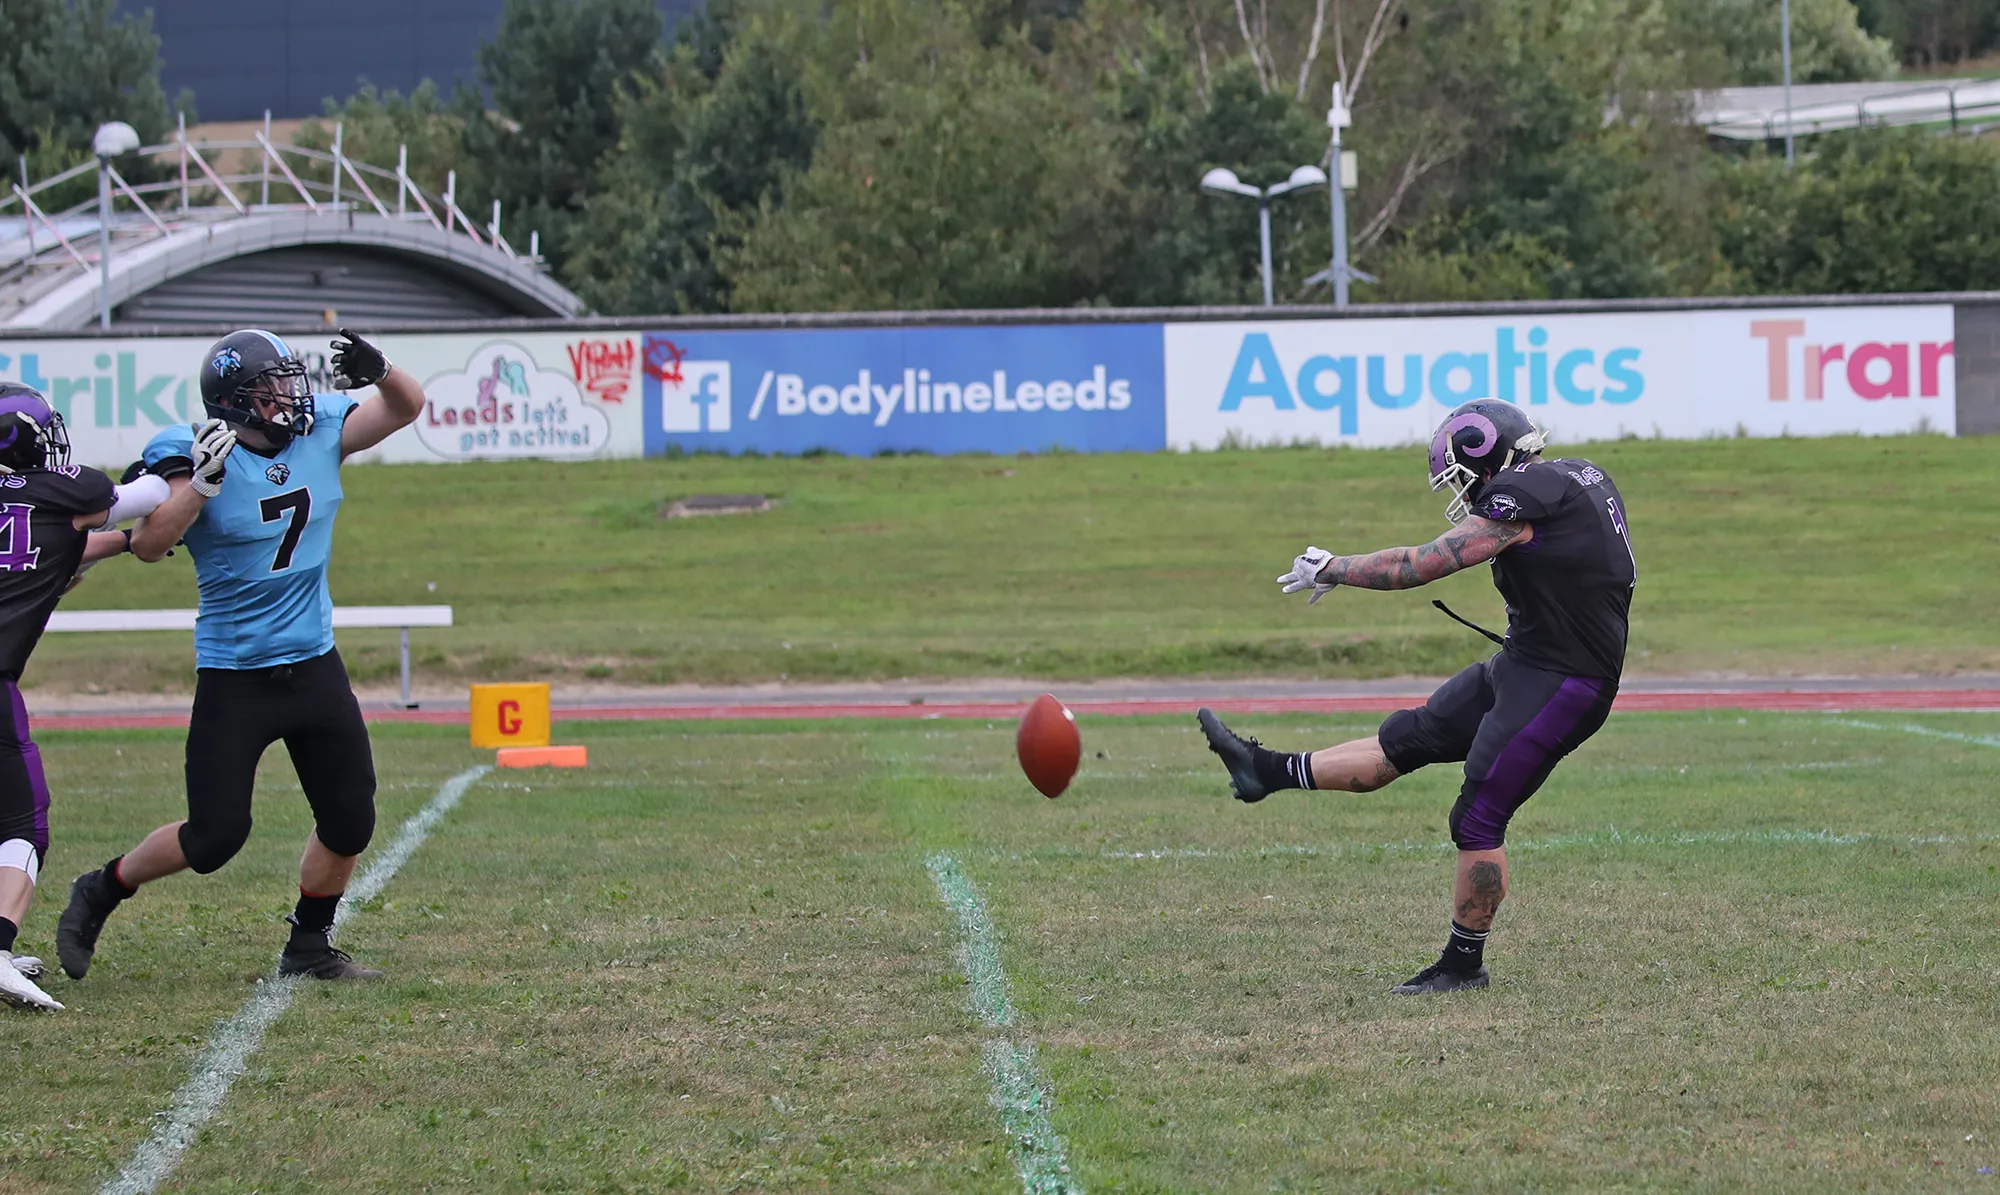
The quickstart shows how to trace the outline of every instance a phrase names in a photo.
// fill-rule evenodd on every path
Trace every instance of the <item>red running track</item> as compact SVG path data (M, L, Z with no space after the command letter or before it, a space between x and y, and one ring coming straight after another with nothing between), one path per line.
M1757 691L1699 690L1622 693L1614 706L1615 712L1677 712L1716 709L1798 712L1885 711L2000 711L2000 690L1877 690ZM554 709L555 721L672 721L861 718L890 719L1016 719L1026 704L1005 702L917 703L858 702L814 704L637 705ZM1422 704L1427 693L1343 697L1218 699L1209 704L1231 714L1340 713L1381 713ZM77 730L184 728L189 720L186 712L48 715L33 718L35 728ZM1109 716L1191 714L1199 703L1182 700L1080 700L1070 707L1079 714ZM464 725L469 714L461 710L405 710L392 708L366 711L369 721Z

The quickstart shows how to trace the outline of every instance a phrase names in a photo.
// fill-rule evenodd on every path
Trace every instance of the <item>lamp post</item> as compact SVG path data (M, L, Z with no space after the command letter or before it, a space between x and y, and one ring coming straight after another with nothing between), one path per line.
M1794 140L1792 110L1792 45L1789 0L1780 0L1781 6L1782 69L1783 73L1785 117L1785 150L1788 171L1794 164Z
M1332 101L1327 118L1331 133L1330 165L1335 181L1329 188L1332 226L1332 259L1330 267L1335 306L1340 309L1348 306L1350 279L1348 260L1347 225L1344 197L1346 182L1341 143L1342 129L1351 125L1351 111L1343 101L1342 85L1335 81L1332 90Z
M1286 181L1262 189L1242 182L1233 171L1223 168L1212 169L1203 176L1200 186L1207 193L1236 195L1257 200L1259 209L1263 302L1266 307L1274 305L1270 219L1270 200L1286 193L1312 186L1327 185L1327 176L1318 166L1303 165L1296 168Z
M111 159L140 148L141 141L133 127L124 122L113 121L99 126L93 138L93 150L99 164L100 329L108 329L110 325L110 228L112 211L111 190Z

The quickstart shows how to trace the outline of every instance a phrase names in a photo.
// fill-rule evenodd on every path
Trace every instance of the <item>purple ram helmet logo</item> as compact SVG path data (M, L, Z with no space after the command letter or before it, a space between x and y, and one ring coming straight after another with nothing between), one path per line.
M1473 411L1451 418L1435 433L1430 450L1430 470L1433 477L1441 476L1453 463L1463 463L1459 456L1477 458L1484 457L1499 445L1500 435L1496 425L1485 415ZM1469 428L1481 433L1481 440L1465 446L1462 455L1453 449L1453 438L1460 431Z

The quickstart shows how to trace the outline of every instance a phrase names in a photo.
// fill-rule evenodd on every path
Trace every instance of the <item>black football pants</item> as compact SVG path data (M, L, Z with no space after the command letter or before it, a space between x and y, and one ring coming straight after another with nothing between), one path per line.
M376 781L366 726L337 650L312 659L258 670L200 669L186 747L187 818L178 838L191 869L204 874L218 870L241 849L250 834L252 797L258 764L269 744L283 740L313 813L319 842L335 855L359 856L373 837Z

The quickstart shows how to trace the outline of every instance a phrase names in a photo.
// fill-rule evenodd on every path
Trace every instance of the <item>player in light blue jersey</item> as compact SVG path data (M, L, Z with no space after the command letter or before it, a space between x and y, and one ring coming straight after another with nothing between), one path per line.
M372 447L418 418L425 401L420 384L366 341L342 328L332 361L336 391L375 386L378 393L358 403L345 393L313 394L304 364L279 337L265 331L241 330L218 341L203 359L201 378L206 423L163 430L147 445L146 468L167 479L172 494L132 536L132 553L151 562L184 541L194 561L200 596L196 632L197 684L186 749L188 817L157 829L128 853L76 879L56 936L63 969L75 980L87 973L105 917L142 885L186 869L210 874L234 856L248 838L256 767L272 742L284 741L316 820L300 866L300 892L279 972L333 979L380 977L330 945L335 910L375 825L375 778L367 729L334 643L327 573L333 526L342 498L340 464L349 455Z

